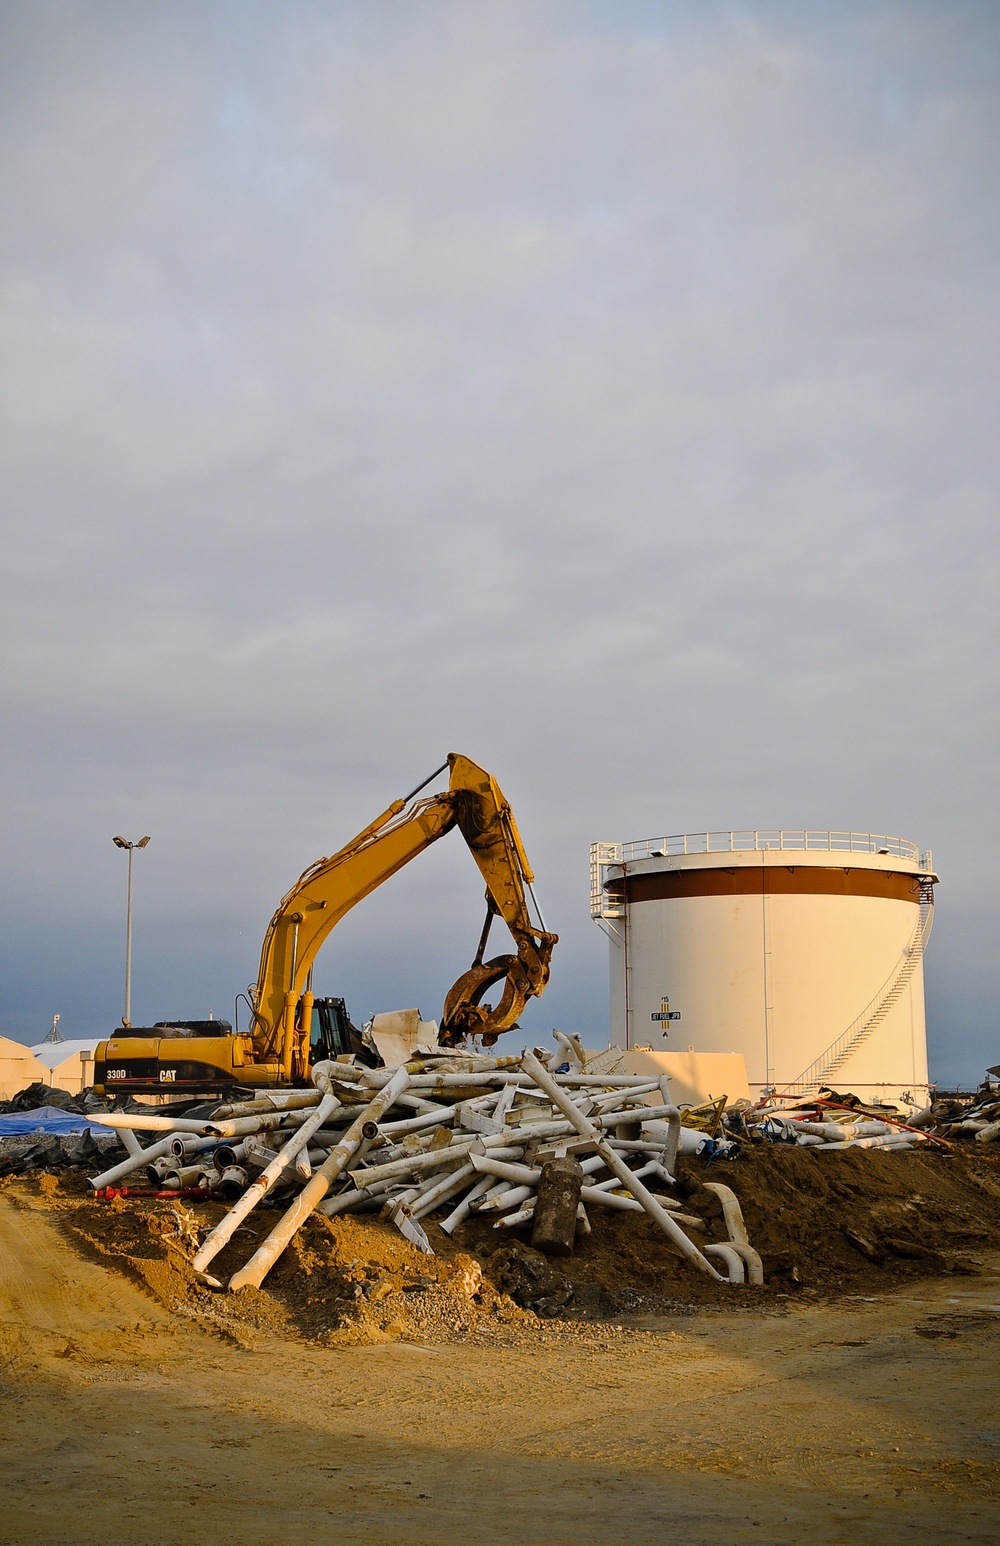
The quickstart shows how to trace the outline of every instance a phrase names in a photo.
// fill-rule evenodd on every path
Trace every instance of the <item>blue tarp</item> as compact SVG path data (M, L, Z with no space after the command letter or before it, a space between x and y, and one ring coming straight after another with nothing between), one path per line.
M108 1136L113 1130L99 1124L95 1118L62 1110L56 1107L45 1106L22 1112L0 1113L0 1137L29 1135L34 1133L60 1135L82 1132L89 1129L97 1136Z

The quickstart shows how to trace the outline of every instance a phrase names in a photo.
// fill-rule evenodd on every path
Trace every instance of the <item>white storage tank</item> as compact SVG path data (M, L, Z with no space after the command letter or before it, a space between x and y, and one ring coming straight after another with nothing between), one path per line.
M798 1095L825 1084L867 1099L912 1097L916 1105L926 1102L927 1066L922 960L933 916L933 856L907 840L871 834L815 831L707 832L591 847L591 911L610 939L611 1045L685 1051L744 1054L752 1089Z

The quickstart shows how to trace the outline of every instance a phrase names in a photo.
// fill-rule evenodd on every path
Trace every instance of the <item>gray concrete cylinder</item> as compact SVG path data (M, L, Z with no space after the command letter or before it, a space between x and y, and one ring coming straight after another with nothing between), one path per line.
M538 1185L531 1242L533 1247L547 1254L563 1256L572 1254L583 1176L579 1162L572 1156L550 1160L543 1164Z

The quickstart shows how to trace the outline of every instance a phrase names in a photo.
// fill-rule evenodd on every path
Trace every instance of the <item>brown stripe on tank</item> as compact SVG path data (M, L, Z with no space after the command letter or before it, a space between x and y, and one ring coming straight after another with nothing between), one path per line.
M768 866L710 868L627 875L627 899L629 903L666 899L714 896L805 894L872 897L920 903L919 876L865 867ZM609 896L622 897L623 881L612 880L606 888Z

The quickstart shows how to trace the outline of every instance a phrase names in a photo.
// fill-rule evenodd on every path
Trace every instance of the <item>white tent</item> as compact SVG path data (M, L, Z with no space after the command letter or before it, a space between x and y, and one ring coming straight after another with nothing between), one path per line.
M43 1068L42 1078L49 1086L66 1090L71 1094L76 1094L93 1082L93 1055L95 1047L102 1038L96 1036L91 1038L69 1039L58 1041L46 1040L32 1047L29 1051Z

